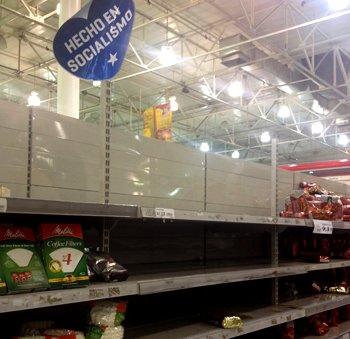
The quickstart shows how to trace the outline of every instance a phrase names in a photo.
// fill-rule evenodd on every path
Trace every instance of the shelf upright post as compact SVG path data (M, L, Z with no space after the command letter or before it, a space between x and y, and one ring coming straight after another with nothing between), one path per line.
M207 166L208 162L207 157L207 153L205 153L204 156L204 210L206 213L207 209L207 174L208 170Z
M100 202L104 204L110 204L110 160L111 156L110 152L112 111L111 104L111 81L103 81L101 88L101 97L100 120L101 142L101 161L102 167L100 191ZM103 218L102 242L102 246L104 251L109 252L110 236L110 228L107 222L106 218Z
M111 106L111 81L103 81L101 88L101 109L100 120L101 142L101 148L102 152L101 156L102 166L101 187L100 191L101 195L101 203L109 204L110 200L110 157L111 119L111 115L112 111Z
M271 217L277 217L277 193L278 189L277 176L277 139L273 138L271 141ZM278 258L279 254L278 247L278 233L277 226L273 225L275 226L271 226L271 264L273 267L277 267L279 263ZM279 297L278 292L278 278L273 278L272 295L272 303L277 306Z
M33 111L32 107L29 107L28 118L28 134L27 155L27 179L26 196L27 198L31 198L31 194L32 176L32 158L33 132Z
M110 227L108 223L107 222L106 218L103 218L102 241L102 248L103 252L108 253L110 253Z

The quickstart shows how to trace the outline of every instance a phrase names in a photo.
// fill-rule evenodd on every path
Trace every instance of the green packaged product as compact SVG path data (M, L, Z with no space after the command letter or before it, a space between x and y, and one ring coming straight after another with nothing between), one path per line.
M36 247L34 233L32 229L24 227L8 226L0 226L0 265L7 287L9 293L16 293L34 290L42 290L49 287L45 271Z
M7 293L6 283L4 278L3 271L2 267L0 265L0 295L3 295Z
M51 287L55 288L88 286L89 280L87 269L87 259L84 250L84 244L81 226L80 224L42 224L40 227L40 234L43 242L42 246L42 250L45 268L48 278Z

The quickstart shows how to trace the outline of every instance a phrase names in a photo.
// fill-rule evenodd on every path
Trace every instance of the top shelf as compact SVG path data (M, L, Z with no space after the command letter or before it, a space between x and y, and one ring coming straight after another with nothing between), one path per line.
M126 218L137 218L139 208L135 205L110 205L94 203L85 203L69 202L45 200L10 198L0 198L0 211L9 214L25 214L48 215L73 216L111 217Z
M195 211L140 207L133 205L117 205L111 204L85 203L57 201L32 199L12 198L0 198L0 212L8 214L54 215L65 216L80 216L103 217L118 218L141 219L161 219L189 221L215 222L224 223L249 224L285 226L308 227L313 227L313 220L309 219L281 218L277 217L238 215L224 213ZM336 221L332 221L333 228L340 229L350 229L350 222ZM166 212L165 218L159 211L162 210Z

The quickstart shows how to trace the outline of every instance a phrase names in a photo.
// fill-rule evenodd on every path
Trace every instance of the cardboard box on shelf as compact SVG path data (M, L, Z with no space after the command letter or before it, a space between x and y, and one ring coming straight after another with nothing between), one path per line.
M89 279L87 269L87 260L86 255L84 252L84 244L81 226L80 224L41 224L40 229L40 234L42 241L42 250L45 268L48 278L51 287L55 288L68 287L75 287L84 286L89 283Z
M14 226L6 226L2 225L0 228L0 264L7 286L9 293L15 293L34 290L42 290L49 287L44 268L40 257L36 247L34 233L31 228Z
M3 270L0 266L0 295L3 295L7 293L6 283L4 278L3 271Z

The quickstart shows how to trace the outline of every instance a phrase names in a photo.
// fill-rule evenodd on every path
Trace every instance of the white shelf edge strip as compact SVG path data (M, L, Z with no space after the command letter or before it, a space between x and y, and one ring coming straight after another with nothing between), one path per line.
M152 208L140 207L140 213L141 217L147 219L160 219L177 220L200 221L231 223L263 224L266 225L292 226L313 227L314 225L312 219L306 219L286 218L262 216L237 215L213 212L201 212L181 210L173 210L173 217L166 218L158 217L157 208ZM350 222L336 221L332 221L333 228L340 229L350 229Z
M269 225L290 226L313 227L313 220L307 219L284 218L263 216L236 215L224 213L212 212L193 211L156 208L139 207L135 205L107 205L95 203L84 203L43 200L12 198L1 198L0 205L0 213L40 214L59 215L114 217L140 219L146 219L148 218L155 219L181 220L231 223L258 224ZM342 229L350 229L350 222L336 221L332 221L333 228ZM159 213L160 209L163 213Z
M0 296L0 313L61 305L88 301L133 295L141 295L159 293L198 287L253 280L286 276L290 275L305 274L310 271L344 267L350 267L350 261L339 260L323 264L294 263L284 264L279 267L251 268L251 267L231 269L211 269L172 273L160 274L153 274L142 276L132 276L127 282L113 283L103 283L93 284L85 288L67 289L21 294Z
M104 299L127 296L139 294L137 284L133 281L126 282L103 284L94 284L84 288L80 288L57 290L20 294L0 296L0 313L4 313L16 311L33 309L54 306L83 302L87 301Z

